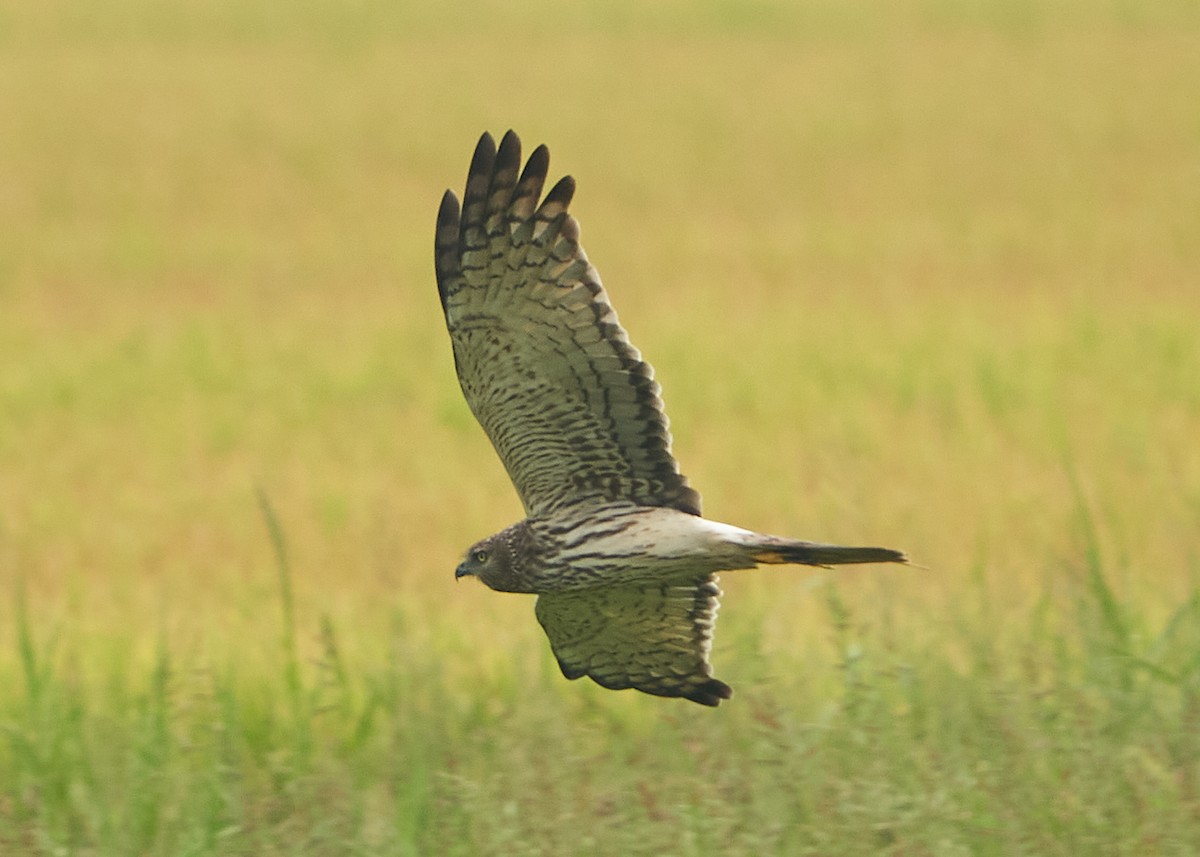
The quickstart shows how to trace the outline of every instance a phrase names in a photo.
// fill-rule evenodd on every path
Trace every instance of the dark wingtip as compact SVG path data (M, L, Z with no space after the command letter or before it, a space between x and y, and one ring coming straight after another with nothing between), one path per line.
M587 674L586 669L569 664L560 658L555 653L555 658L563 676L569 680L576 680Z
M516 184L520 167L521 149L521 142L518 136L510 129L503 137L495 156L494 167L497 174L504 174L503 184L509 189Z
M460 209L458 199L452 191L447 190L443 196L437 215L435 234L435 272L439 291L444 307L451 279L458 270L458 250Z
M539 144L529 156L522 174L522 180L527 176L540 175L545 176L548 171L549 165L549 150L545 144Z
M563 178L558 180L546 195L547 203L552 199L557 200L562 200L563 205L568 204L575 195L575 175L564 175Z
M476 165L485 161L489 161L494 157L496 150L495 140L489 132L485 131L479 139L473 154L471 167L473 172Z
M685 699L710 707L717 707L721 701L731 699L733 694L733 688L718 679L711 679L685 695Z
M566 175L561 178L551 189L546 195L543 201L543 206L550 205L556 203L561 205L566 208L572 199L576 189L576 182L572 176Z
M519 152L521 147L521 142L519 137L514 130L509 128L503 136L500 145L501 150L515 147Z
M459 215L459 204L456 194L451 190L447 189L442 198L439 208L437 222L439 229L449 224L457 222Z
M494 141L490 133L485 132L480 138L474 151L468 172L462 207L469 212L486 198L496 157L496 149Z

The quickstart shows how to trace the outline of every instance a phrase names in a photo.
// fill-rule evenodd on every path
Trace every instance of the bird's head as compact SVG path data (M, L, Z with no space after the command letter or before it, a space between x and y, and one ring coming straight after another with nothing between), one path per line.
M467 551L462 561L457 567L455 573L456 580L465 576L474 576L482 579L499 560L493 544L493 539L489 537L474 544Z
M469 548L455 572L456 580L465 576L474 576L490 588L500 591L523 591L517 582L513 567L513 558L510 545L497 534L477 542Z

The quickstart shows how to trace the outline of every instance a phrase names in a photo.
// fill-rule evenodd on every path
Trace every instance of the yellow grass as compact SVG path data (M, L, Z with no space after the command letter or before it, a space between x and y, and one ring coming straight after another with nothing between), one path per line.
M1158 623L1195 587L1200 565L1200 35L1191 4L963 2L839 3L473 3L412 9L393 4L119 3L6 4L0 19L0 582L27 588L33 634L84 678L149 669L161 641L187 667L234 664L245 682L277 669L280 628L277 568L254 492L269 496L288 541L302 656L319 653L322 616L336 627L351 665L377 667L395 638L441 665L452 693L467 700L483 677L554 671L530 602L452 580L459 551L521 515L505 473L460 398L432 277L432 219L442 190L460 187L477 134L515 128L528 145L550 144L553 174L573 173L586 246L635 342L659 371L681 462L714 518L797 537L904 547L924 568L838 571L837 591L854 615L906 651L941 650L952 664L965 657L946 630L964 625L994 635L998 652L1027 636L1035 610L1070 611L1087 567L1080 509L1091 513L1105 570L1119 597ZM834 577L778 568L728 577L714 661L747 706L804 657L821 671L835 660L823 592ZM595 704L650 719L672 703L594 691ZM18 651L0 646L0 675L17 675ZM0 628L13 628L17 599L0 597ZM740 665L749 650L763 654L767 675Z
M587 245L637 342L658 367L676 428L679 456L716 516L799 534L902 543L935 573L883 574L891 597L944 599L979 555L1016 590L1040 578L1034 556L1070 553L1061 526L1072 505L1065 469L1075 466L1125 560L1162 585L1178 588L1200 481L1195 275L1200 248L1200 120L1190 108L1200 73L1195 30L1132 25L1082 4L1068 16L995 27L949 5L909 4L887 28L860 12L814 7L808 15L762 5L763 23L628 8L569 12L582 34L538 20L527 44L514 40L522 16L482 4L483 23L366 8L350 15L314 3L288 13L193 4L174 10L129 4L112 16L49 8L19 16L4 59L5 254L3 496L6 560L74 621L104 626L201 625L262 594L266 548L251 489L259 483L281 509L303 590L354 611L382 600L432 600L452 617L524 609L453 584L448 575L459 546L519 514L503 473L459 400L430 277L430 216L443 185L459 186L474 137L509 126L552 147L555 169L575 173Z

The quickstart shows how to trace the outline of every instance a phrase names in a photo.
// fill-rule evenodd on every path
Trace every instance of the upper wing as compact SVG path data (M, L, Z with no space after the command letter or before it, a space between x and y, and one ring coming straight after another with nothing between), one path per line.
M494 445L529 514L543 514L563 506L592 499L671 507L699 515L700 495L688 485L670 451L668 425L652 370L630 342L579 242L579 225L566 211L575 187L570 176L560 180L538 205L548 168L548 150L540 145L532 154L518 180L520 141L510 130L497 151L490 135L481 137L469 170L461 215L457 198L447 190L438 215L435 252L438 286L452 341L457 371L467 402Z
M711 707L732 696L732 688L713 677L708 659L720 593L715 575L706 575L689 584L639 587L607 587L540 594L535 613L546 632L563 674L571 680L586 675L609 689L634 688L657 696L682 697Z

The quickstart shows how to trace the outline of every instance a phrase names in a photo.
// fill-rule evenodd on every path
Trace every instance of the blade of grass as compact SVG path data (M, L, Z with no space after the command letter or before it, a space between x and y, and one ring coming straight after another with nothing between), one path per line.
M300 755L306 758L311 747L308 713L306 709L297 642L295 601L292 584L290 564L285 537L277 516L265 491L259 485L256 490L259 507L268 531L276 561L283 626L281 643L284 659L284 671L285 685L292 718L299 743Z

